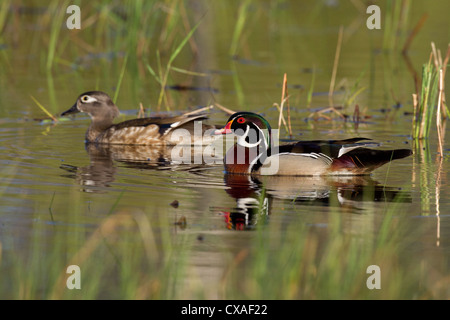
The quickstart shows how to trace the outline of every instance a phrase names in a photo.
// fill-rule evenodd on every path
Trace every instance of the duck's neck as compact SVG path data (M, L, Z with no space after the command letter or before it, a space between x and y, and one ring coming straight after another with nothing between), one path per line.
M262 150L266 150L270 147L271 131L270 129L264 131L255 126L256 127L252 128L248 125L246 130L243 134L238 137L237 144L243 147L250 148L258 148Z
M258 147L249 148L241 146L240 144L236 143L233 147L228 150L224 160L225 170L227 173L248 174L250 173L250 164L258 158L261 152Z
M86 134L85 138L87 142L99 142L99 137L109 128L113 125L113 118L99 120L93 117L90 125L86 133Z
M252 170L252 166L259 162L257 161L262 158L263 155L267 154L267 147L265 143L263 143L253 146L244 146L238 142L231 148L227 151L225 158L225 171L228 173L246 174L250 174Z

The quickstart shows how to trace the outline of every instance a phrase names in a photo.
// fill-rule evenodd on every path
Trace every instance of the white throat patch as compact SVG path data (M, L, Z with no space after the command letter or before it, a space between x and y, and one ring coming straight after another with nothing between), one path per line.
M246 138L247 139L250 132L250 126L247 126L247 128L243 135L238 137L238 144L243 147L252 148L257 146L261 144L262 143L260 142L265 140L261 138L261 136L264 137L264 134L259 129L260 133L259 136L259 140L254 143L247 142ZM250 141L254 140L256 139L250 139ZM255 132L252 134L256 134L256 130Z

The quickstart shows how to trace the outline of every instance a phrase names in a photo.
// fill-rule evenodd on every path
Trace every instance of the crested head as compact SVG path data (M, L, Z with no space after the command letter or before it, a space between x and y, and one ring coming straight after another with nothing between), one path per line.
M252 112L237 112L230 116L229 120L228 118L228 123L232 122L231 130L232 129L237 129L242 128L251 123L252 124L262 130L267 129L267 130L271 130L271 129L270 125L267 120L260 115L257 114Z
M229 117L225 127L221 130L217 130L215 134L224 134L233 133L238 136L238 145L249 148L260 146L266 149L269 148L271 136L271 128L267 120L255 113L249 112L238 112Z

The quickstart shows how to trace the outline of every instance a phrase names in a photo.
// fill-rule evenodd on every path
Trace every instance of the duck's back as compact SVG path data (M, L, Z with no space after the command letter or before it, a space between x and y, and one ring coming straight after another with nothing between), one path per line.
M95 138L95 142L99 143L116 144L143 145L161 145L166 144L173 145L183 143L191 144L198 139L202 139L204 132L210 126L204 126L200 120L206 119L206 115L198 115L194 116L160 117L145 118L128 120L111 126L102 132Z

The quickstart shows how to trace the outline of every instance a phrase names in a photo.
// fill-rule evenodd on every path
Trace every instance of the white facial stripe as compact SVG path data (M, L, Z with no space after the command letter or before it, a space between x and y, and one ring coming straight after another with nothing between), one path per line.
M98 101L97 99L88 95L85 95L80 98L82 99L80 99L82 103L90 103Z
M250 126L247 126L247 128L244 134L238 138L238 144L244 147L251 148L258 146L261 142L261 139L254 143L248 143L246 140L246 139L248 136L250 130Z

